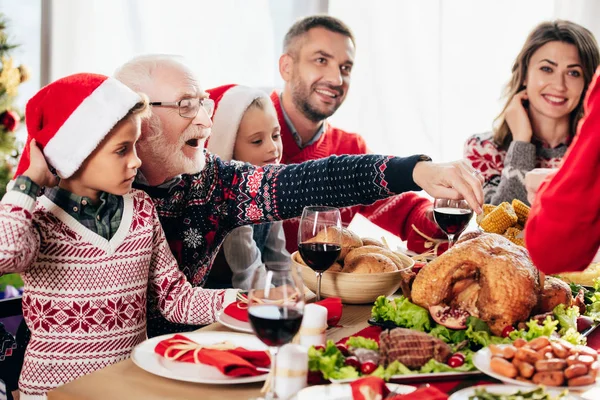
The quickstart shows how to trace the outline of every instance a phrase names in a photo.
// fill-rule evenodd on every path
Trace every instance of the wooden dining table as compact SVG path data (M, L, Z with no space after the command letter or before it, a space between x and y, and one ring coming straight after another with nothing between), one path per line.
M48 393L49 400L120 400L141 399L148 400L201 399L205 400L220 399L249 399L259 397L263 383L227 385L218 384L214 385L184 382L161 377L150 373L142 369L133 363L131 358L92 373L55 389ZM342 317L338 326L327 330L327 338L336 341L353 334L367 327L371 312L372 305L344 305ZM489 378L478 376L462 379L458 382L436 384L442 391L450 393L465 387L483 383L500 383ZM231 332L230 329L218 323L214 323L198 330L198 332ZM595 388L579 395L586 399L600 399L600 388ZM594 334L600 335L598 331Z
M246 399L258 397L263 383L228 385L211 385L185 382L169 379L154 375L136 366L130 358L92 373L55 389L47 394L50 400L119 400L142 399L146 400L161 399L201 399L205 400L218 399ZM368 326L372 305L344 305L343 314L338 327L328 329L327 338L336 341L350 335ZM214 323L198 330L198 332L231 332L230 329L218 323Z

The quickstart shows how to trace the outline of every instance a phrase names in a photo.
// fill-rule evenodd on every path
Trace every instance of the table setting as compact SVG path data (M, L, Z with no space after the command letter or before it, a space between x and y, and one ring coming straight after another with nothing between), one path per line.
M399 249L391 248L385 239L366 238L341 226L338 210L321 207L305 210L298 233L299 251L292 254L291 262L268 266L266 275L256 274L250 290L218 313L217 322L197 331L160 336L143 341L133 351L130 359L92 374L50 392L49 399L76 399L84 391L115 378L125 387L125 394L110 391L111 398L141 397L152 398L168 394L173 398L200 396L206 398L299 399L431 399L591 399L600 396L598 380L600 337L595 330L600 319L600 280L592 287L536 274L529 261L523 260L518 233L505 232L526 220L526 211L518 204L486 208L474 231L461 234L468 227L472 214L467 205L438 200L434 204L434 219L449 236L450 250L439 256L414 258ZM515 269L518 278L502 279L494 262L479 254L491 243L501 248L509 261L501 267ZM463 268L461 279L455 279L442 289L431 283L438 279L443 286L446 270L454 274ZM477 267L468 270L451 260L482 257ZM490 317L504 302L508 302L502 316ZM499 213L510 215L506 228L500 225ZM315 300L307 304L305 293L315 292ZM487 303L479 299L488 297L494 300ZM438 297L441 289L447 295Z

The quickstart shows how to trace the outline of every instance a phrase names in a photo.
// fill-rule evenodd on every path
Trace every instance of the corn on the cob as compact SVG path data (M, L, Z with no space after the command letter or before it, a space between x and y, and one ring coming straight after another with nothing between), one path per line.
M504 236L510 239L515 238L523 231L515 226L512 227L510 227L505 231Z
M513 199L512 204L512 206L515 212L518 217L518 220L519 224L525 225L526 220L527 220L530 209L531 208L521 201L517 199Z
M519 237L512 237L508 239L519 246L525 247L525 243L523 238Z
M496 208L496 206L491 204L484 204L482 208L483 208L483 212L481 214L477 215L476 220L477 223L480 224L482 219L485 217L492 211Z
M484 231L492 233L502 234L510 227L517 223L518 218L510 203L504 202L491 211L487 216L483 218L480 224L481 227Z

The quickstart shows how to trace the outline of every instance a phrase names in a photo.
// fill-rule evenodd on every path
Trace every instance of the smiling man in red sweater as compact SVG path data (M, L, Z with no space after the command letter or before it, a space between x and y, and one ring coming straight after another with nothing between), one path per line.
M286 34L283 45L283 53L279 61L279 71L286 84L281 93L274 91L271 98L277 110L283 145L283 157L281 162L286 164L297 163L335 155L350 154L366 154L370 152L364 139L359 135L331 126L327 121L345 100L349 87L355 52L355 41L351 30L342 21L330 16L321 15L307 17L295 23ZM420 253L428 250L431 245L413 229L413 225L428 236L435 238L446 238L430 217L432 206L431 201L414 193L406 193L366 206L359 206L342 209L342 221L348 224L356 213L360 213L376 224L407 241L409 249ZM288 251L296 251L298 219L284 221Z

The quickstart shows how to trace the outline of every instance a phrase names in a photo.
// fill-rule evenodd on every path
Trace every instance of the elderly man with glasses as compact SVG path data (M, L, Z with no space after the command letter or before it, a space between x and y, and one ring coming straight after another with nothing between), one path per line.
M299 216L306 205L325 205L341 207L357 204L368 204L397 193L423 189L435 197L466 198L475 211L479 211L483 198L481 182L471 174L472 170L464 163L434 164L427 156L419 155L404 158L372 155L332 157L295 165L256 167L238 162L224 163L219 158L204 151L204 145L211 131L214 104L189 68L175 58L166 56L143 56L131 60L116 71L115 77L133 89L147 94L151 102L151 117L142 124L142 135L138 143L138 155L142 161L135 186L144 190L153 198L168 241L182 271L193 285L203 285L216 255L227 233L238 226L284 219ZM162 318L154 305L163 299L149 299L148 336L193 329L188 326L173 325ZM205 311L212 316L230 300L223 298Z

